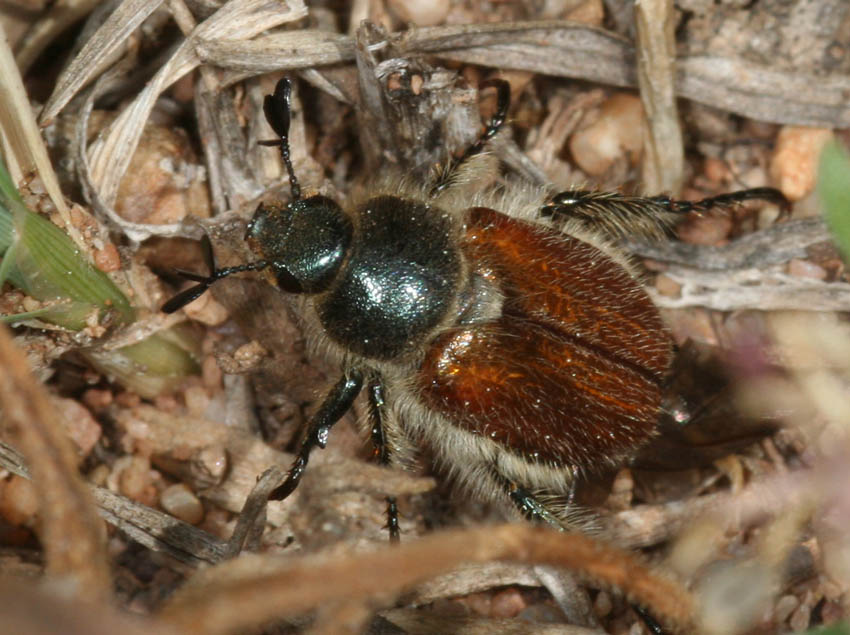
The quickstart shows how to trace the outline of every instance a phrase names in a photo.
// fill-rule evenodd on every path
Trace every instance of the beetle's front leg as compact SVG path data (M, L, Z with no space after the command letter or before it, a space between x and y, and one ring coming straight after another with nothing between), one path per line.
M303 442L284 482L269 494L269 500L282 500L289 496L296 488L307 465L311 451L317 446L322 448L326 446L330 429L352 406L363 385L363 373L358 369L351 369L334 385L325 398L318 410L310 420L307 435Z

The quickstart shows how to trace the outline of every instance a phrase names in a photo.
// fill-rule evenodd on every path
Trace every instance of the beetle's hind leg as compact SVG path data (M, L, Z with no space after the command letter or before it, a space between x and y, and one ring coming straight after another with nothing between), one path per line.
M371 436L373 447L373 457L380 465L389 465L391 461L389 445L386 436L385 426L386 412L386 403L384 387L379 377L369 382L368 389L369 413ZM397 503L395 497L389 496L385 499L387 503L387 527L389 534L390 543L397 543L400 539L400 534Z
M575 528L563 514L559 514L549 505L530 489L501 474L496 466L489 471L491 476L506 494L515 508L519 511L524 518L533 523L546 525L560 531L567 531ZM571 499L573 493L571 489L569 497ZM571 501L567 500L567 508Z
M649 197L629 196L618 193L577 189L565 191L554 195L540 210L541 216L564 222L576 222L591 229L600 229L613 239L642 235L661 237L684 215L693 212L703 212L712 209L727 209L754 200L760 200L777 205L786 210L790 203L778 189L766 187L761 187L723 194L696 201L675 200L665 195Z
M508 495L515 506L526 519L534 523L545 524L563 532L566 528L556 514L547 507L530 491L513 483L507 482L506 487Z

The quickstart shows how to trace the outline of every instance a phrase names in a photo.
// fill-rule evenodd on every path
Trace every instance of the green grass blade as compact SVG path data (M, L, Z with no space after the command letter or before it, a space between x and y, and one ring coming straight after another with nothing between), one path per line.
M850 262L850 157L838 144L834 142L826 146L821 156L819 172L818 190L823 208L824 217L843 256L845 261Z

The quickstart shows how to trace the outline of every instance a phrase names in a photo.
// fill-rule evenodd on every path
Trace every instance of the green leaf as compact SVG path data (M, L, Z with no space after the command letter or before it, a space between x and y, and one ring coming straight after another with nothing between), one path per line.
M836 243L843 255L845 261L850 262L850 157L835 141L825 147L820 159L818 191L823 207L825 220L833 235Z
M64 231L42 216L29 210L25 205L11 180L4 164L0 160L0 253L3 257L0 267L0 284L7 280L37 300L56 305L55 309L47 311L41 318L71 330L80 330L87 325L87 320L94 311L110 313L115 323L126 324L135 320L135 313L127 298L105 273L96 268L78 248ZM6 316L13 321L17 316Z
M42 216L27 209L0 158L0 284L8 281L45 305L33 311L0 317L0 321L14 322L37 319L76 331L88 326L94 313L99 313L98 320L115 325L126 325L135 321L135 311L124 294L105 273L97 269L64 231ZM86 349L80 353L94 366L111 378L149 398L173 389L177 378L198 372L197 355L197 338L193 332L177 325L168 330L158 332L138 343L115 350Z

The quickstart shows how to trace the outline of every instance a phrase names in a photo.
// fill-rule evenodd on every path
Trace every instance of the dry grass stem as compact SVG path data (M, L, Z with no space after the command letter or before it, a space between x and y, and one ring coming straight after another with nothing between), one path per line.
M383 597L389 598L426 579L445 572L462 563L502 560L566 567L599 584L623 590L631 600L648 607L655 615L682 629L692 620L693 599L680 585L653 572L635 556L582 535L560 533L524 525L508 525L499 527L437 533L422 539L365 553L346 555L313 555L295 559L264 558L263 572L258 572L255 563L248 568L237 559L200 572L194 581L175 595L160 616L180 632L210 635L234 633L272 619L295 615L328 602ZM233 576L230 571L242 571L241 575Z
M474 64L487 64L497 57L500 68L522 70L549 75L587 80L615 86L637 86L637 76L634 69L635 51L629 42L609 32L573 23L551 21L421 27L412 32L397 34L409 54L435 54L445 59ZM747 59L686 55L677 59L676 95L761 120L802 125L840 127L850 125L850 110L840 96L850 88L850 80L840 76L824 76L813 83L810 75L760 66ZM316 63L333 64L351 61L355 55L352 36L322 33L311 39L296 33L269 35L251 42L201 41L197 49L206 62L236 71L226 83L251 75L280 70L302 68ZM294 41L303 45L293 50Z
M66 230L79 246L83 244L69 217L69 211L62 193L45 144L35 120L21 75L17 67L5 33L0 24L0 127L5 144L6 164L17 169L18 173L11 172L16 182L20 182L24 176L39 175L46 191L64 221Z
M59 37L64 31L89 14L99 4L99 0L60 0L52 5L44 16L36 22L23 38L20 46L16 52L15 58L20 73L26 75L31 66L49 45Z
M145 19L162 4L162 0L123 0L107 18L101 26L88 40L58 79L51 96L46 103L41 115L41 122L50 122L77 93L116 61L120 48L125 45L127 39Z
M0 328L0 397L2 405L5 433L23 452L30 466L40 502L41 540L45 552L48 572L52 575L74 581L76 595L95 603L107 600L111 595L111 582L103 528L90 493L77 471L77 458L45 388L31 375L24 354L14 345L6 327Z
M644 155L642 163L642 190L647 193L666 192L677 195L681 187L683 177L684 155L683 137L679 121L675 87L676 73L675 49L676 45L674 36L675 20L672 0L643 0L635 4L635 16L637 28L637 71L641 98L647 118L649 135L644 141Z

